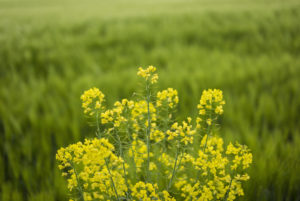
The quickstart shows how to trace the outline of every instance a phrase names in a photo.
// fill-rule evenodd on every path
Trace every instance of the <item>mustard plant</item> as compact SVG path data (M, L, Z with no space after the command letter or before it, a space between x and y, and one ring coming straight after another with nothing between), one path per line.
M93 200L147 200L173 201L178 200L193 201L226 200L231 201L244 194L242 186L242 182L250 179L246 171L252 162L252 155L247 146L236 143L229 143L226 147L222 138L216 135L216 128L218 128L218 119L223 113L224 102L222 91L217 89L204 90L198 105L198 116L194 119L188 117L183 121L176 120L176 110L179 100L177 90L170 88L156 92L156 85L158 78L155 67L151 66L145 69L139 67L137 75L142 79L143 93L135 100L129 100L125 99L115 102L112 108L105 108L105 96L98 88L93 88L84 92L81 97L84 113L96 123L96 137L59 149L56 155L62 174L66 178L71 201L78 200L88 201Z

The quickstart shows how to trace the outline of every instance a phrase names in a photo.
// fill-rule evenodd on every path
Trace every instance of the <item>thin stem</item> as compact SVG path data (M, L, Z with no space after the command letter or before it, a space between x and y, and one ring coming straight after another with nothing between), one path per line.
M209 136L210 135L206 134L207 135L206 140L204 147L203 151L204 149L204 153L207 145L207 144ZM209 130L209 129L208 128L208 130Z
M206 135L207 135L205 143L203 150L205 152L207 145L208 140L211 127L211 125L209 125L207 126ZM197 180L199 180L199 171L201 170L198 170L197 173ZM209 118L211 119L211 112L210 110Z
M226 201L229 195L232 182L232 178L230 181L229 187L225 195L224 201Z
M146 129L146 133L147 149L147 167L146 171L147 175L146 177L146 181L149 182L150 176L150 145L150 134L151 126L150 105L150 90L149 81L147 81L146 85L147 101L147 112L148 124Z
M118 136L120 151L120 156L122 157L123 161L122 163L124 176L126 185L128 190L128 192L126 192L126 195L128 201L130 196L131 199L131 194L128 182L126 173L125 164L122 146L122 143L119 136Z
M99 124L99 114L97 110L96 119L97 123L96 121L97 127L97 132L96 130L97 133L96 134L98 138L101 138L101 136Z
M127 200L132 200L131 197L131 193L128 182L126 174L125 163L123 160L123 169L125 181L128 191L126 193Z
M126 130L126 133L129 140L129 147L132 147L133 138L132 138L130 129L129 125L133 124L132 123L129 115L128 114L129 113L130 115L130 111L127 107L126 110L128 122ZM135 156L133 152L134 152L132 149L133 158L132 156L133 162L132 160L133 164L134 168L133 167L135 175L134 173L134 175L136 180L137 175L136 171L136 167ZM130 194L130 198L131 196L131 192L129 192ZM129 187L128 188L129 190Z
M172 182L175 176L177 168L177 164L179 152L179 148L177 148L176 153L174 165L171 178L167 187L167 191L168 191L172 184Z
M168 141L167 143L166 131L168 127L169 121L170 121L169 118L169 108L167 104L166 114L166 118L165 116L163 123L164 121L164 123L163 127L164 125L164 130L163 130L165 134L164 141L164 148L166 152L168 146L167 145Z
M76 179L78 185L78 189L80 194L80 200L85 201L84 198L83 194L83 190L80 184L80 182L78 174L74 166L73 167L73 163L69 161L69 163L70 163L72 168L74 171Z
M212 125L208 125L206 133L207 134L206 143L205 141L204 151L205 151L207 144L208 139L211 127L211 126ZM212 113L211 110L209 116L210 120L212 121L211 117L212 115ZM211 124L213 123L211 121Z
M117 199L118 200L119 200L119 196L116 189L115 183L114 183L112 175L108 166L107 160L105 158L105 163L110 176L111 182L113 186L113 188L115 192Z

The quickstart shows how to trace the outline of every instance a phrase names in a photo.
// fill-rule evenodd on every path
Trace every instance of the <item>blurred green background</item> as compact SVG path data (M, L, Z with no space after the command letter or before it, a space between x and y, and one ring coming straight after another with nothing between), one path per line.
M99 87L106 95L108 105L121 98L131 98L133 93L139 87L136 73L138 66L156 65L160 76L160 88L172 87L177 89L180 95L179 118L194 114L202 90L208 88L219 88L223 90L227 102L220 132L226 140L238 141L247 145L253 150L254 160L250 172L251 180L244 186L246 195L238 200L260 201L271 200L300 201L300 6L300 2L294 0L108 0L0 0L0 194L0 201L20 201L31 200L42 201L67 200L67 193L64 181L56 167L55 154L58 148L94 135L82 113L79 97L83 91L93 86Z

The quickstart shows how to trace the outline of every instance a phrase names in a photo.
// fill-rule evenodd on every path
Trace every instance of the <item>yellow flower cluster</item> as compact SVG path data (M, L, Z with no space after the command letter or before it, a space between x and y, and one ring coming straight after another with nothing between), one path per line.
M132 107L131 116L131 120L138 124L140 122L146 122L144 123L146 126L147 122L148 121L145 121L147 117L148 111L148 109L147 102L143 100L141 101L139 101L135 102L133 109ZM151 121L156 121L156 109L152 103L150 103L149 106L149 112L151 116ZM136 125L136 127L140 127L137 125Z
M110 110L110 109L107 110L102 112L100 116L101 116L101 123L104 124L110 124L114 127L119 127L121 124L122 123L126 122L127 120L123 115L124 110L127 109L132 109L134 106L134 102L126 99L124 99L120 102L118 101L114 103L114 108Z
M154 73L155 71L156 73L156 67L150 66L146 69L143 69L141 66L138 70L137 75L143 77L146 81L150 80L151 84L153 84L157 82L158 78L158 74Z
M168 175L168 179L170 179L170 174L172 170L174 164L174 160L176 160L171 156L166 153L162 153L158 158L158 162L160 167L163 172L163 174Z
M165 135L163 131L156 129L151 129L150 135L150 139L156 142L157 143L162 141L165 137Z
M137 199L138 200L142 200L147 201L156 200L160 199L157 197L159 197L157 193L156 192L158 188L157 184L152 185L151 183L145 183L141 181L137 183L136 183L134 187L133 185L132 192L133 197Z
M181 191L181 195L184 200L219 200L224 199L227 195L227 200L233 200L238 196L243 195L243 190L241 186L241 181L246 181L250 177L246 174L242 175L238 174L234 175L229 169L234 170L240 167L244 169L248 168L250 163L252 163L252 155L246 147L238 144L235 148L231 143L227 147L227 152L224 151L222 138L217 137L213 137L207 140L207 134L201 141L200 149L196 158L190 155L185 155L183 161L186 166L189 162L193 166L196 171L197 178L189 180L188 179L179 181L175 184L176 188ZM230 157L231 154L235 157ZM200 183L204 181L206 183Z
M210 89L208 90L204 90L201 97L200 102L198 105L199 113L200 115L204 115L206 114L206 110L209 110L214 109L215 113L218 114L222 114L223 112L223 106L225 103L225 101L223 99L223 94L221 90L215 89Z
M218 118L218 116L223 114L223 104L224 106L225 102L223 99L223 94L221 90L215 89L207 89L209 90L204 90L201 96L200 102L197 107L198 107L199 111L199 116L196 121L198 129L202 128L205 133L209 132L210 131L212 126L214 125Z
M141 181L134 185L132 189L132 193L134 200L153 201L151 200L163 201L161 200L168 201L176 201L173 197L172 198L168 192L164 190L163 192L159 193L157 184L145 183Z
M133 134L133 137L134 141L133 141L128 153L130 157L132 157L134 161L136 169L137 172L141 172L141 169L143 164L147 158L147 147L145 143L141 140L138 140L136 134Z
M173 88L168 88L167 90L163 90L163 91L157 93L157 97L156 106L158 107L162 106L163 103L166 103L170 108L174 108L178 103L179 99L178 98L178 94L177 90L171 89Z
M104 109L104 95L99 89L95 88L85 91L81 98L84 112L95 118L100 139L87 140L83 143L79 142L58 150L56 157L59 162L59 166L67 180L69 190L73 200L143 200L174 201L178 200L195 201L224 200L231 201L244 194L242 184L250 178L246 171L252 162L252 155L247 147L237 143L224 146L223 139L215 135L214 128L218 118L223 112L224 101L222 91L215 89L204 90L198 106L199 113L195 120L189 117L183 121L176 121L174 117L179 98L177 91L171 88L155 93L151 85L157 82L156 67L151 66L146 69L139 68L138 75L146 80L146 95L143 99L118 101L109 109Z
M179 125L178 122L176 122L172 125L170 130L167 130L166 135L167 133L167 140L171 141L171 140L175 139L179 142L185 144L183 145L191 144L193 143L194 135L196 132L189 123L191 122L191 119L189 117L188 122L184 121L183 120L182 125Z
M146 117L148 112L147 107L147 102L143 100L141 101L136 101L136 102L131 100L123 99L122 102L117 101L112 109L108 109L104 111L100 114L101 118L101 124L105 125L109 128L115 127L113 128L115 129L118 127L123 123L130 125L134 128L135 132L139 132L139 130L146 126L147 126L147 124ZM151 119L152 121L156 121L156 109L153 104L149 104Z
M98 110L103 109L103 105L102 105L104 101L104 95L99 89L94 87L84 92L81 96L82 104L83 109L84 107L84 113L87 114L93 115L95 112L95 110Z
M242 165L242 168L245 169L249 167L252 162L252 155L249 150L246 146L243 146L237 143L236 142L236 147L230 143L227 148L226 154L234 156L233 163L231 166L232 171L233 170L237 169L239 165Z
M124 196L126 191L128 190L123 176L121 173L123 159L117 156L113 153L114 147L113 145L109 143L107 139L103 138L101 139L85 140L84 144L80 142L58 150L56 157L59 163L59 168L63 171L63 175L67 177L68 184L68 188L72 193L79 194L86 200L106 200L109 198L117 198L117 196Z

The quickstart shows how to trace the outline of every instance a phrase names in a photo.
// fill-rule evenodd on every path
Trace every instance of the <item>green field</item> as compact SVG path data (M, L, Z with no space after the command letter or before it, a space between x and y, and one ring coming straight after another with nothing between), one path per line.
M157 66L160 77L160 88L172 87L178 90L180 99L178 119L193 114L203 89L210 88L219 88L223 90L226 102L220 133L227 141L238 141L248 145L253 153L253 164L250 170L250 180L245 186L245 196L239 199L253 201L275 200L300 201L300 38L300 2L291 0L155 0L151 1L125 0L99 1L44 0L0 0L0 200L7 201L35 200L40 201L68 200L65 184L56 165L55 154L58 148L94 135L94 131L88 125L81 108L80 96L83 91L93 86L100 88L106 95L108 105L121 98L131 98L139 85L136 73L138 67L152 65Z

